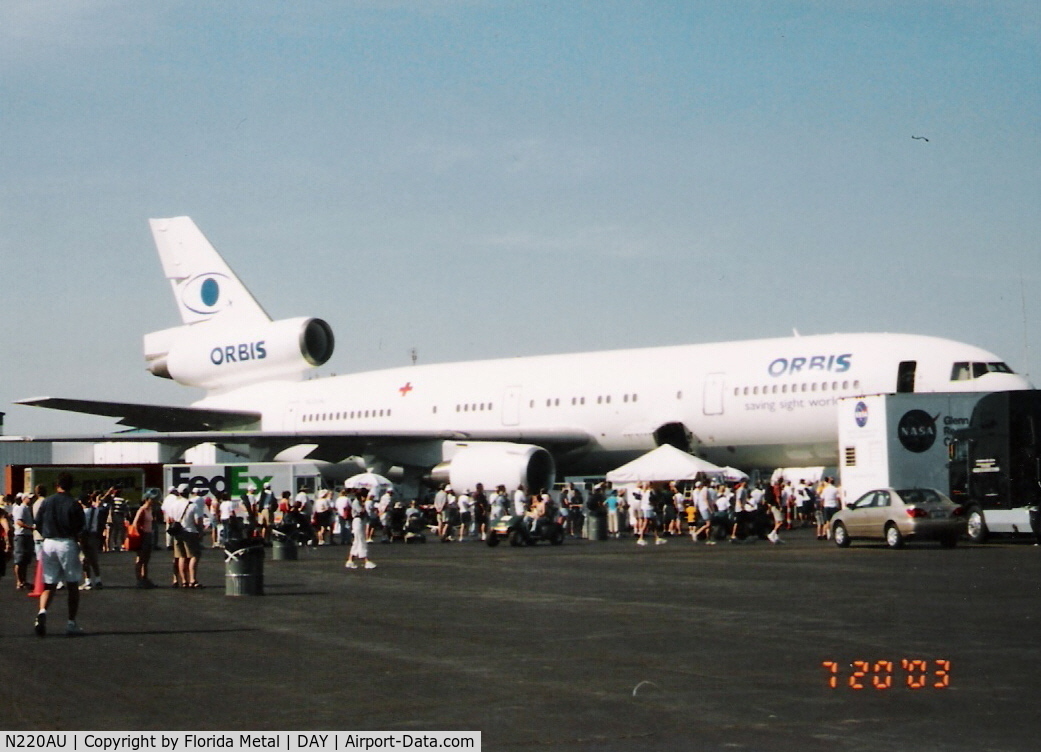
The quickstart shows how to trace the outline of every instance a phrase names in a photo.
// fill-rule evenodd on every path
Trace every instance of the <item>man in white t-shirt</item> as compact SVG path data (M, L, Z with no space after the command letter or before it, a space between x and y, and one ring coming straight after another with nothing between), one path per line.
M513 495L513 513L517 516L523 516L527 513L528 507L528 499L525 487L522 483L515 491Z
M470 526L472 522L472 501L469 489L458 495L456 502L458 507L460 521L458 535L458 541L462 542L466 539L470 532Z
M839 489L835 486L832 477L825 477L823 486L820 493L822 508L823 506L823 534L825 538L830 539L831 535L831 519L841 508Z
M184 495L169 503L169 507L164 500L164 512L167 524L179 522L183 531L174 538L173 551L175 570L173 587L196 588L201 587L197 579L198 560L201 554L201 535L203 531L205 511L205 496L197 497L198 501L187 496L187 487L184 485Z
M394 500L394 492L392 488L388 488L380 497L377 507L384 542L389 542L392 536L391 523L391 511Z
M332 541L333 516L334 512L330 491L323 489L318 493L314 503L314 513L315 527L318 540L318 545L329 545Z

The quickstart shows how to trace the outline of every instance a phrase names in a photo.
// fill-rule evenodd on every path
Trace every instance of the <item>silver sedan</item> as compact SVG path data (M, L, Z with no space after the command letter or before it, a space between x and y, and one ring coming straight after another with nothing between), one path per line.
M938 490L927 488L903 489L882 488L870 491L834 515L831 521L832 536L839 547L848 547L853 539L866 538L883 539L890 548L901 548L907 539L922 538L937 540L945 547L953 547L966 530L966 522L963 509Z

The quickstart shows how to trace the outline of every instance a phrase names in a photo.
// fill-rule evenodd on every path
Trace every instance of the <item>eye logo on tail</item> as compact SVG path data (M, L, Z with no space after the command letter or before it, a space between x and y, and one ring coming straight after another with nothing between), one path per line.
M180 293L181 301L186 308L194 313L207 316L215 314L227 308L232 301L224 292L222 284L230 281L227 276L217 273L205 273L189 279L182 285Z

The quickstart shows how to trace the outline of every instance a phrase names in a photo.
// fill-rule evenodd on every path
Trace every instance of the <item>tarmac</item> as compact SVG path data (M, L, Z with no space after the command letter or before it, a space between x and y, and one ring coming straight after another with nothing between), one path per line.
M568 541L560 547L490 548L480 542L371 545L375 570L344 570L345 547L304 548L298 561L264 561L264 595L228 597L223 552L207 549L201 562L200 591L169 588L170 553L155 552L152 570L156 591L133 588L132 553L102 555L104 589L83 593L79 622L89 633L83 638L64 637L65 594L56 595L45 639L31 630L37 602L14 590L10 571L0 583L0 680L7 696L0 706L0 730L132 731L139 730L481 730L485 750L973 750L1034 750L1041 725L1041 547L1007 541L945 549L925 543L897 551L868 543L841 550L801 529L787 533L783 546L762 541L706 546L685 538L640 548L630 541Z

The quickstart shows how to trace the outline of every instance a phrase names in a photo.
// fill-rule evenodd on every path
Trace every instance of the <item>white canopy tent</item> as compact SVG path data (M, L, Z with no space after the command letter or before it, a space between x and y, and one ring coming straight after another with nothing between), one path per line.
M375 473L365 472L349 477L343 486L347 489L366 489L376 495L380 495L388 488L393 488L392 482L383 476Z
M735 483L749 480L749 475L740 470L729 466L721 468L723 479L729 483Z
M613 484L627 484L645 482L690 481L702 474L712 477L721 477L724 469L700 458L695 457L668 444L659 447L626 464L607 473L606 479Z

